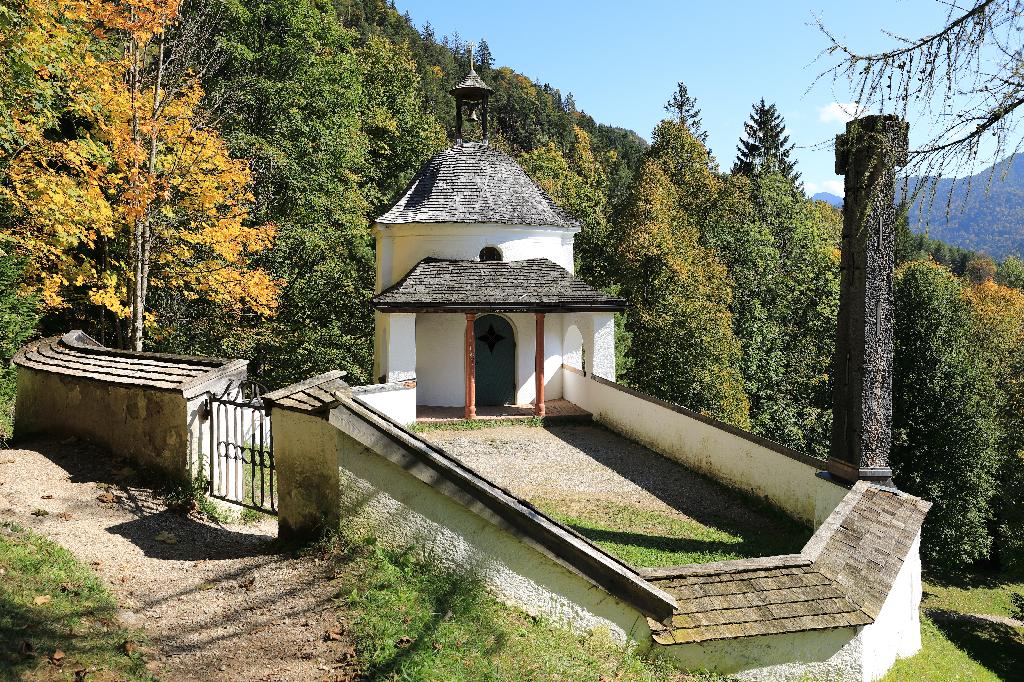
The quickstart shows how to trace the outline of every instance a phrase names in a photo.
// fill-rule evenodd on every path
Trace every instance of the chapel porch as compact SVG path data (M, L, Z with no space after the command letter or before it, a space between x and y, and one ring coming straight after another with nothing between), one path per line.
M453 419L457 408L461 418L547 416L551 402L563 399L562 389L563 367L574 367L614 381L615 375L615 314L624 308L623 300L611 297L574 278L570 272L546 258L515 261L458 261L429 258L420 262L400 281L372 299L377 311L377 373L380 384L415 381L416 412L442 410ZM563 414L571 408L558 404L554 407Z

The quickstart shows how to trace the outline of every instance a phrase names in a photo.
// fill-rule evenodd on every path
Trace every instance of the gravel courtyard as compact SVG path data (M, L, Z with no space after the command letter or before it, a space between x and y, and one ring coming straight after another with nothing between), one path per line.
M551 514L629 562L632 553L616 551L617 544L657 546L660 540L686 542L685 551L669 554L704 561L798 551L809 536L809 530L652 451L596 424L539 427L511 426L464 430L428 429L422 435L486 477ZM636 557L646 565L665 565L658 557Z
M24 444L20 450L0 450L0 521L15 522L62 545L95 570L117 597L120 619L127 625L144 629L152 647L146 657L155 677L168 681L315 680L333 679L349 641L325 641L324 632L338 625L329 565L323 562L276 553L272 543L276 535L276 518L252 524L218 524L167 510L160 499L136 481L133 472L89 444L73 440Z

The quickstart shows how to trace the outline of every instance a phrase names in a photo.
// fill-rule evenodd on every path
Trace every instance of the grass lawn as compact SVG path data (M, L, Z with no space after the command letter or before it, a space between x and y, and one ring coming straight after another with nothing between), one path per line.
M442 573L425 563L365 544L348 545L340 540L328 549L340 572L339 605L357 641L358 680L435 680L449 682L596 681L637 682L676 682L724 680L716 675L682 673L667 662L649 659L621 648L604 631L580 636L495 601L475 579Z
M971 614L1022 618L1024 609L1024 578L982 571L968 571L953 577L925 576L923 609L932 615L923 617L922 628L923 649L916 656L898 662L882 682L941 681L1024 681L1024 629L1001 623L958 618L954 614Z
M532 499L531 503L618 558L635 567L655 567L719 561L798 552L810 537L810 530L774 511L763 507L758 509L759 513L771 516L773 522L782 526L786 532L764 533L756 524L744 525L724 519L716 520L714 526L660 512L609 502L568 503L562 500Z
M0 680L74 680L78 671L78 679L101 680L150 680L144 661L138 648L141 637L137 631L125 629L117 623L115 600L90 569L78 563L69 552L49 541L14 524L0 523Z

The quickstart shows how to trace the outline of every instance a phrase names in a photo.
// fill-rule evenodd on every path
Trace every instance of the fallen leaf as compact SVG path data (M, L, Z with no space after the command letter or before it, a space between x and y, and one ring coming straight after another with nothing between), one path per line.
M51 494L45 494L41 496L41 499L48 500L52 499L55 497Z
M119 498L111 492L107 491L97 496L98 501L105 504L112 504L117 502Z
M331 628L326 631L325 635L325 639L329 641L340 641L344 639L343 631L339 628Z
M176 536L172 533L165 531L163 531L154 536L154 540L167 544L172 545L177 544L178 540Z
M48 511L44 509L36 509L30 514L37 517L42 517L50 515Z
M63 512L56 515L56 518L63 521L67 521L73 518L71 514L67 512Z
M210 582L204 582L197 587L201 591L205 591L210 590L216 588L216 583Z
M34 605L44 605L49 603L52 601L52 597L48 595L41 595L34 598Z
M138 645L135 641L127 640L121 645L121 651L126 655L130 656L138 650Z
M65 657L65 653L62 650L56 649L50 657L51 662L56 664L60 664Z

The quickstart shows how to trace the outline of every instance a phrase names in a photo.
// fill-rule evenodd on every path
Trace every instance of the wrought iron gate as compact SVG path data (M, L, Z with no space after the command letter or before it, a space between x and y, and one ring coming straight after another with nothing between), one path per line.
M258 383L246 380L230 386L220 393L208 395L209 431L208 492L210 496L262 512L276 514L276 487L271 420L262 399L263 389Z

